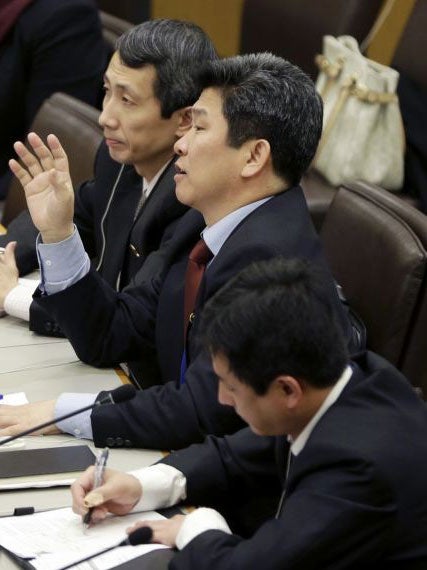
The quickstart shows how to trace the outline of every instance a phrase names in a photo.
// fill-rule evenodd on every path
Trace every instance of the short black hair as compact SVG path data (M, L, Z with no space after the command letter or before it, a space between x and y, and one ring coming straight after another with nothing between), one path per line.
M214 45L201 27L191 22L169 19L156 19L143 22L127 31L117 40L116 47L122 63L131 68L138 68L148 65L153 65L156 70L157 76L154 86L154 92L161 105L161 113L163 118L169 118L174 111L194 104L202 91L198 79L198 71L206 61L218 58Z
M287 61L270 53L259 53L238 56L210 62L201 70L201 81L203 89L211 87L220 89L223 101L223 112L228 124L228 143L236 149L249 139L262 138L270 142L273 167L277 175L293 185L297 184L314 157L322 131L323 105L312 80L301 69Z
M250 386L259 395L265 394L272 381L279 375L290 375L311 385L320 388L333 385L341 375L349 358L341 326L337 320L325 270L306 261L291 259L276 258L271 260L251 264L226 284L206 305L203 311L201 327L205 344L213 355L223 354L228 360L231 372L242 382Z

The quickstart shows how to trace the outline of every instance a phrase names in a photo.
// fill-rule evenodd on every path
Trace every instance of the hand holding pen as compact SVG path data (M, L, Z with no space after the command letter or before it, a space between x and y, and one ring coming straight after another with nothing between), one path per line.
M98 454L95 464L93 490L101 486L103 481L103 477L107 462L109 453L109 448L104 448L102 452ZM94 507L91 507L85 515L83 519L83 523L85 530L89 527L91 520L92 514Z

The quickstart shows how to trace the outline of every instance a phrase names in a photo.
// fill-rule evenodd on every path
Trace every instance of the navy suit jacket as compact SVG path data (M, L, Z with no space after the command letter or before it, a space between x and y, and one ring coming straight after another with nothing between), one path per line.
M324 266L320 243L311 221L301 188L295 187L273 197L246 217L230 235L205 273L197 301L195 324L189 332L187 345L189 361L185 384L179 387L180 367L184 345L183 330L184 311L183 306L184 278L188 254L198 239L204 224L203 217L192 209L180 219L173 238L167 245L148 257L132 284L119 293L114 292L93 270L72 286L57 294L38 297L37 302L51 313L60 324L81 359L93 365L114 365L120 362L139 358L147 345L155 347L161 371L161 380L166 384L142 391L131 401L121 405L99 407L91 416L96 445L122 445L161 448L178 448L203 439L209 433L222 434L232 432L242 427L242 422L230 408L219 405L217 401L217 381L208 356L200 345L197 316L207 300L234 275L253 261L269 259L277 256L307 258ZM351 334L350 325L339 301L331 275L325 268L325 277L347 336Z
M426 492L427 470L427 409L404 377L385 360L372 353L363 353L355 364L353 375L339 398L324 415L314 429L302 451L292 458L286 490L286 497L278 519L273 518L278 505L285 472L283 457L288 445L285 438L269 438L256 436L248 429L223 439L211 437L203 444L173 453L163 461L183 472L187 479L187 499L188 503L222 508L225 504L231 512L238 504L236 497L248 496L257 499L250 505L258 511L258 527L248 539L215 531L204 532L192 541L175 558L169 568L176 570L209 570L213 569L230 570L248 568L303 570L320 569L354 569L421 570L427 567L427 509ZM271 508L259 512L267 503Z

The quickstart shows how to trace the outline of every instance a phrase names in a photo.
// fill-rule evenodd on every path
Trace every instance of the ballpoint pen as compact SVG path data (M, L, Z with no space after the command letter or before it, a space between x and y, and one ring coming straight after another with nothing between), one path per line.
M103 476L105 469L109 453L109 448L104 448L98 455L95 463L94 482L92 490L97 488L102 485L103 480ZM83 524L85 529L88 528L91 521L91 517L94 507L91 507L85 515L83 519Z

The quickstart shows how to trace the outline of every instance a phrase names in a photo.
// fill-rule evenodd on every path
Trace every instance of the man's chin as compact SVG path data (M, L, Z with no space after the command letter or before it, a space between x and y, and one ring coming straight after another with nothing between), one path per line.
M188 193L185 190L184 182L182 181L176 181L176 177L175 179L175 184L176 182L175 191L177 200L181 203L187 206L192 207L193 207L193 205Z
M121 164L132 164L132 163L128 158L123 151L121 152L116 149L109 147L108 148L109 154L111 159Z

